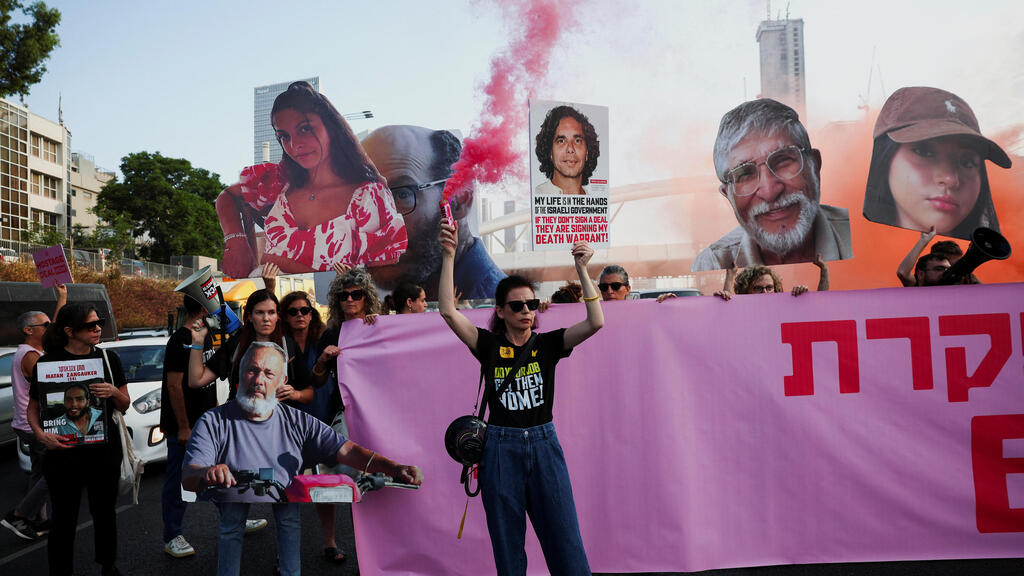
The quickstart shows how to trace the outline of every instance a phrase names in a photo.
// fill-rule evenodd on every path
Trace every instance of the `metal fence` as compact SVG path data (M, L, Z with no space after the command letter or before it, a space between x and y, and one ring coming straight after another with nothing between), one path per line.
M110 258L103 252L76 249L72 251L65 247L64 252L68 261L98 271L108 271L112 265L118 267L124 275L146 277L158 279L181 280L186 278L194 272L192 268L179 265L169 265L126 258L122 259ZM5 260L16 259L27 262L33 262L32 253L47 247L26 243L0 240L0 252Z

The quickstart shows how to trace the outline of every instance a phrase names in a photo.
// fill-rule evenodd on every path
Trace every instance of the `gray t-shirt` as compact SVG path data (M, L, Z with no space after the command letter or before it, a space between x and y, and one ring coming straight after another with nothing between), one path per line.
M274 468L274 479L286 487L301 469L303 462L335 464L337 452L347 440L323 423L308 414L279 403L266 421L254 421L247 419L236 402L232 401L208 411L201 416L192 431L183 464L206 467L224 463L233 472L240 470L257 471L261 468ZM274 502L270 495L256 496L251 489L241 494L236 487L209 490L204 497L219 502Z

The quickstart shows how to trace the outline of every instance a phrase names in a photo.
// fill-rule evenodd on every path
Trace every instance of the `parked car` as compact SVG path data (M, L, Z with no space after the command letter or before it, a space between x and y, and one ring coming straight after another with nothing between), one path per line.
M120 340L125 340L142 338L147 337L169 337L169 333L167 327L159 327L155 328L140 328L127 330L119 333L117 339Z
M18 253L14 250L10 248L0 248L0 262L13 262L19 259Z
M165 348L169 337L147 337L103 343L99 347L118 353L128 385L131 403L125 415L125 421L136 452L144 463L166 460L166 442L159 425L160 418L162 377Z
M0 447L6 446L16 441L16 435L11 427L14 404L11 371L14 357L17 347L1 347L0 352Z

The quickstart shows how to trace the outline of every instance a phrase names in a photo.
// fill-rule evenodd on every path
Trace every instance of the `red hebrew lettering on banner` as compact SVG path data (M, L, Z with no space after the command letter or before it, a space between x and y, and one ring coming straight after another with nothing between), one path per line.
M1010 508L1007 476L1011 474L1024 474L1024 457L1003 457L1004 439L1024 439L1024 414L1010 415L976 416L971 421L971 442L978 531L983 533L1004 532L1024 532L1024 508Z
M949 402L963 402L968 401L968 388L990 386L1011 355L1010 320L1009 314L986 314L982 315L945 316L939 318L940 334L944 336L957 335L988 334L991 339L991 347L973 375L967 376L966 350L962 347L945 348Z

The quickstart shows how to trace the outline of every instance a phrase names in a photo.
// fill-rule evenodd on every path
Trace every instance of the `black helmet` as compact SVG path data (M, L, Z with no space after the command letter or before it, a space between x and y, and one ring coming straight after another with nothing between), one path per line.
M465 466L477 465L482 459L487 424L475 416L466 415L455 419L448 427L445 434L445 446L448 453L453 459Z

